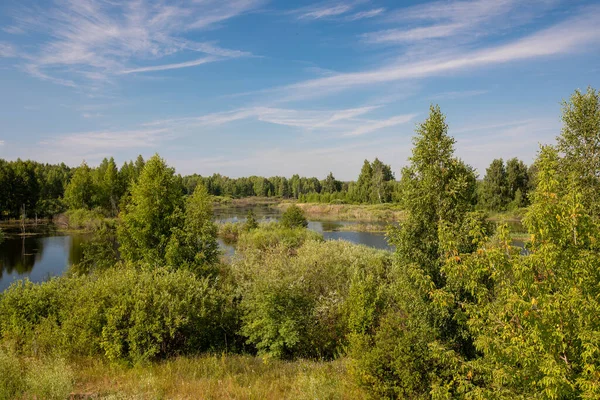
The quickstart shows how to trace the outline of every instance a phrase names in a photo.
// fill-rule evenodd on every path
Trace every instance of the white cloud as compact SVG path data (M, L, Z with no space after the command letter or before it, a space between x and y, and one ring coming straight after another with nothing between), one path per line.
M127 70L135 70L132 64L146 63L184 52L188 53L199 52L222 59L249 56L248 52L221 48L213 42L193 42L183 38L189 31L207 28L248 11L262 4L265 0L205 0L186 3L168 3L158 0L142 0L124 3L101 0L55 0L51 7L43 12L22 8L22 14L15 17L15 28L45 35L50 39L37 43L37 51L21 56L26 63L25 71L38 78L69 86L79 84L77 76L95 81L110 80L111 76ZM178 63L167 63L172 68Z
M298 17L300 19L322 19L322 18L338 16L347 13L353 9L353 5L340 3L333 5L308 9L303 9Z
M400 115L389 118L384 120L368 121L361 126L344 135L345 136L355 136L362 135L376 131L384 128L406 123L410 121L415 118L417 114L409 114L405 115Z
M145 148L154 146L171 136L167 129L140 129L138 130L104 131L77 133L60 136L56 141L42 142L42 144L56 148L67 149L76 153L92 154L99 151L106 150L112 150L130 148Z
M0 140L0 146L4 146L5 142L4 140Z
M144 67L134 68L121 71L120 74L126 74L144 72L159 71L175 69L191 67L201 65L207 63L214 62L220 59L216 57L206 57L203 58L186 62L177 63Z
M431 26L414 28L413 29L405 30L393 29L364 34L362 37L364 41L372 43L394 43L413 42L428 39L447 37L461 29L465 25L459 24L443 24Z
M5 43L1 43L0 41L0 58L4 57L5 58L10 58L18 56L15 50L12 45Z
M486 90L466 90L464 91L453 91L443 92L430 96L429 99L436 100L447 100L464 98L482 95L489 92Z
M590 7L583 13L564 22L510 43L493 47L447 56L437 56L425 58L419 61L403 62L397 62L381 68L353 73L341 73L327 77L309 80L277 89L291 94L288 98L323 95L329 91L336 91L368 85L411 79L442 75L451 72L463 71L485 66L545 57L575 52L585 48L589 50L591 45L598 45L600 41L600 32L597 28L597 21L600 16L600 7Z
M367 10L358 12L348 17L348 20L353 21L364 19L372 18L382 14L385 12L385 8L377 8L375 9Z

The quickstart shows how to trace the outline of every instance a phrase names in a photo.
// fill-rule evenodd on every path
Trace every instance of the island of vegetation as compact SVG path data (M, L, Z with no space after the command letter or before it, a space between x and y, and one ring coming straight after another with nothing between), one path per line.
M600 399L600 97L592 87L585 92L576 91L563 106L563 128L555 143L541 146L535 163L528 167L518 159L493 161L480 181L473 168L454 156L455 144L440 108L432 105L428 117L417 126L410 159L397 182L390 168L379 160L366 161L356 182L339 182L330 173L323 182L315 178L254 177L231 179L218 175L181 177L157 155L117 167L112 158L95 168L40 164L30 161L0 162L0 215L6 220L52 219L67 229L94 230L94 239L85 247L83 260L62 276L40 283L17 281L0 294L0 398L195 398L300 399L304 398L511 399ZM394 253L341 241L327 241L307 227L306 213L316 203L340 212L345 207L400 222L387 232ZM259 222L251 212L244 222L225 229L213 223L213 207L220 202L252 196L286 200L280 222ZM529 239L526 250L513 245L509 225L491 222L490 215L508 212L523 220ZM222 257L217 240L220 232L236 245L232 259Z

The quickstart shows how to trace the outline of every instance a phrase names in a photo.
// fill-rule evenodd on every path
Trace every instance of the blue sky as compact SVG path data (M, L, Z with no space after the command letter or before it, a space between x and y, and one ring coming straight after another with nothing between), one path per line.
M331 170L338 179L355 179L365 158L379 158L392 166L398 178L409 156L415 124L426 117L430 103L438 103L446 114L459 156L482 173L493 158L518 157L531 164L540 143L552 143L560 131L560 102L577 88L600 87L600 5L595 1L559 0L445 0L429 2L369 0L341 1L195 0L188 1L146 0L127 1L107 0L3 0L0 5L0 158L24 158L77 165L83 160L94 166L105 156L114 156L119 163L142 154L147 157L157 152L182 174L219 172L233 177L252 175L300 175L324 177Z

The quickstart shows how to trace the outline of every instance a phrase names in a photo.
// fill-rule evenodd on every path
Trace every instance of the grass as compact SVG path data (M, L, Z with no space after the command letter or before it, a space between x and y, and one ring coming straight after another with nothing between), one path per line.
M353 220L369 222L374 221L401 221L404 217L404 212L395 204L361 205L339 204L303 203L296 203L297 206L301 208L309 219L318 219L325 220L329 219L338 220ZM286 210L293 202L284 202L276 205L277 207Z
M81 397L116 399L295 399L359 399L366 398L365 393L352 383L347 367L348 361L344 359L330 362L321 362L301 360L290 362L239 355L204 355L196 357L181 357L157 363L129 367L109 364L95 359L83 359L70 366L75 372L74 395Z

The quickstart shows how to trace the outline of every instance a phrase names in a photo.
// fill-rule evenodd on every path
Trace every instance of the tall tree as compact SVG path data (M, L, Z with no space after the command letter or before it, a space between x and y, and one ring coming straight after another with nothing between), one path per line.
M365 159L360 173L354 189L354 201L361 203L365 203L369 202L372 190L373 178L373 170L371 165L369 161Z
M480 201L486 209L496 211L504 210L510 199L508 186L507 175L503 160L501 159L494 159L490 165L486 170L486 174L482 183Z
M372 181L370 199L372 203L385 203L391 201L393 186L389 183L394 180L394 176L390 166L385 164L376 158L371 165L372 171Z
M175 175L174 169L167 166L164 160L156 154L145 164L138 181L132 187L130 200L122 213L122 222L118 229L118 237L121 253L124 259L131 261L143 261L154 265L164 263L166 249L173 229L181 226L181 216L183 208L183 189L180 182Z
M337 192L341 190L341 182L336 180L332 173L331 171L323 182L322 187L322 192L325 193L333 193Z
M94 205L94 197L96 193L96 189L92 175L92 170L84 161L75 171L71 180L65 190L65 201L69 208L74 209L84 208L85 209L91 209Z
M563 126L561 134L558 138L558 150L565 155L562 160L562 168L569 172L570 178L583 193L586 206L590 207L593 215L600 216L600 92L588 86L587 92L583 93L577 89L568 102L564 101L562 118Z
M166 262L173 267L184 267L190 269L200 275L206 275L214 272L214 266L218 261L220 252L217 240L217 228L212 219L212 200L204 184L198 184L195 189L193 194L186 199L183 220L183 226L174 228L166 252Z
M506 172L507 194L511 202L513 207L521 207L526 205L529 185L528 167L520 160L513 158L506 162Z

